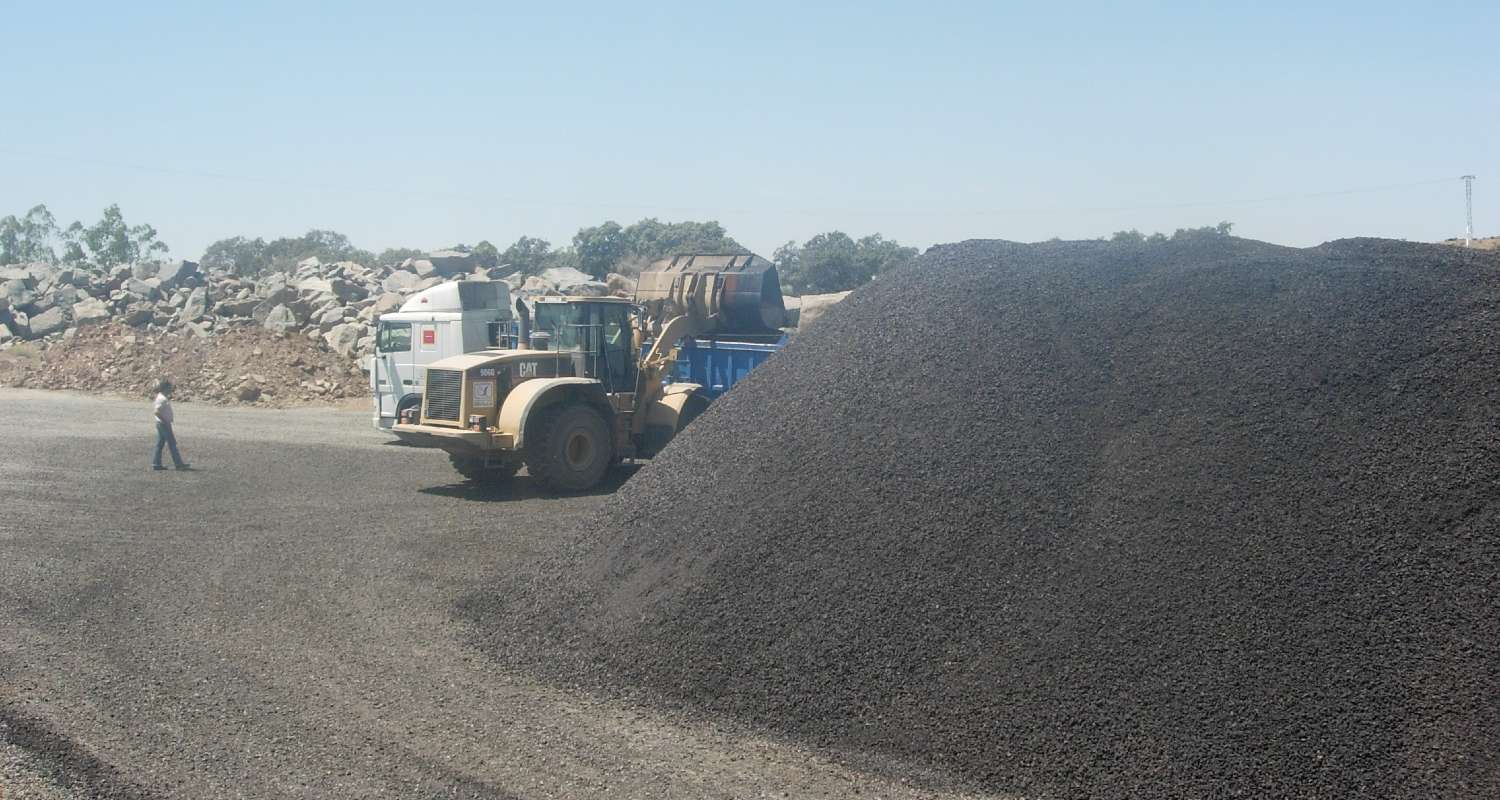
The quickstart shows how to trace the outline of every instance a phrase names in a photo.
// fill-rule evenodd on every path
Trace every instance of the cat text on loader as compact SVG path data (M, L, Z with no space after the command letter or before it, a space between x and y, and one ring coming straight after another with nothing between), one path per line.
M408 444L445 450L455 468L468 479L485 481L509 478L524 464L535 479L553 491L582 491L599 484L610 466L626 458L652 457L709 404L699 384L670 382L678 345L684 338L714 335L775 336L785 314L775 267L761 257L746 255L683 255L655 263L641 275L634 302L621 298L535 297L530 308L517 300L520 334L514 348L492 349L443 359L428 365L423 400L395 425L392 432Z

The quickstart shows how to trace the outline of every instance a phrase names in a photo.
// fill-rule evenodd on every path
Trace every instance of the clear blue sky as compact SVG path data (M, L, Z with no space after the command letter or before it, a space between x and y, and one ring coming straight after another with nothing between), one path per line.
M0 146L0 216L45 201L62 222L96 220L103 206L117 201L130 223L151 222L179 256L196 257L212 240L233 235L273 237L332 227L368 249L493 241L502 248L524 233L565 244L578 227L611 218L718 219L741 241L767 256L779 243L835 228L857 236L875 231L919 247L969 237L1085 238L1132 226L1149 232L1233 220L1242 235L1301 246L1355 234L1433 240L1462 233L1462 173L1476 172L1476 232L1500 235L1500 3L1354 3L755 3L731 10L718 3L234 3L36 3L4 0ZM1383 191L1235 204L1239 201L1440 180L1450 181Z

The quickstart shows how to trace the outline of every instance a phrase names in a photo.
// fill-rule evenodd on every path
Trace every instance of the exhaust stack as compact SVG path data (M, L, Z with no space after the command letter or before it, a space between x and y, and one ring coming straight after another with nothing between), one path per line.
M530 349L529 340L531 329L531 317L529 309L525 304L523 299L518 297L515 301L515 309L519 323L519 334L516 348L520 350Z

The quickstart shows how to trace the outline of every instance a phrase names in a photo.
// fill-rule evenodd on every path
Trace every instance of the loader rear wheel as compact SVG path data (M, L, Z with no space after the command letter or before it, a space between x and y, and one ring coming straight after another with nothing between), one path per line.
M483 459L449 454L450 464L465 478L475 483L484 484L491 484L503 482L513 477L520 465L515 464L491 464L487 466Z
M544 410L541 417L528 429L524 451L526 464L530 474L551 490L565 492L583 491L594 487L601 481L614 456L608 424L601 414L590 406L575 403L555 406Z

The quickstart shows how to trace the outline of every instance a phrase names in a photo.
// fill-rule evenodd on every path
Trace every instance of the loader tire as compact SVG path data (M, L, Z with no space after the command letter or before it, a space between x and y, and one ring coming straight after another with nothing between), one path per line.
M685 402L678 416L676 433L680 433L709 407L710 401L700 394L694 393Z
M487 467L483 459L449 454L450 463L464 478L477 484L492 484L504 482L514 476L520 465L515 464L493 465Z
M526 465L530 474L550 490L560 492L580 492L594 487L602 480L614 457L609 426L601 414L590 406L574 403L555 406L544 410L541 417L528 429L524 450Z

